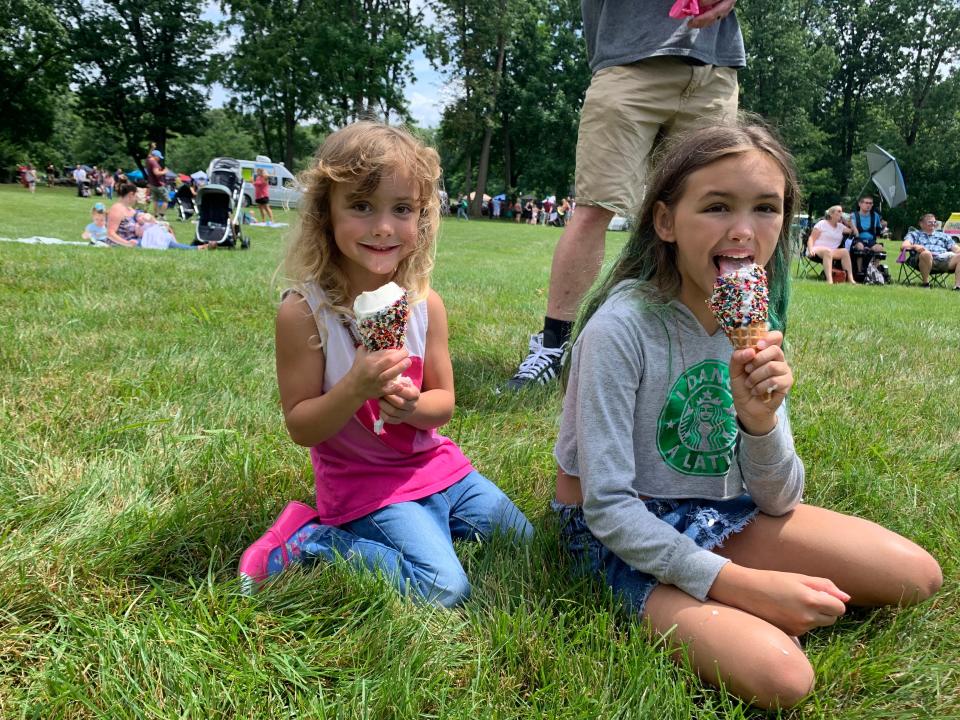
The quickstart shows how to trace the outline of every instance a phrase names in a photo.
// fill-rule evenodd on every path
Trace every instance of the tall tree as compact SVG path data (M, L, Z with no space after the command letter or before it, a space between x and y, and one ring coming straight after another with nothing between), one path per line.
M460 126L468 125L467 133L479 137L477 180L471 210L474 215L478 215L486 188L493 134L501 115L500 96L505 68L508 63L517 19L526 11L527 0L518 0L509 3L504 0L496 0L495 4L478 0L433 0L429 3L437 15L440 28L439 40L433 48L434 56L449 62L447 73L449 80L456 82L464 89L463 98L455 109ZM472 161L473 154L466 153L467 162Z
M239 32L236 45L218 58L219 78L237 96L240 106L250 108L258 119L264 146L272 155L283 157L286 164L293 164L297 125L311 119L330 124L341 124L372 114L387 117L392 113L407 117L403 88L413 75L408 55L420 38L421 14L404 0L224 0L231 13L225 25Z
M4 90L5 109L0 115L0 167L24 159L28 144L47 141L54 132L57 101L67 90L70 62L66 46L66 32L56 15L53 5L47 0L0 0L0 87Z
M518 18L509 64L506 69L501 97L501 129L504 158L504 187L507 192L515 189L540 194L569 194L573 184L578 123L580 110L590 79L578 0L550 0L529 4L526 12Z
M200 19L200 7L190 0L60 0L63 16L71 34L71 52L74 62L74 78L83 109L120 131L128 153L139 166L145 140L152 140L163 150L170 133L190 133L199 129L206 106L205 78L197 69L203 67L213 38L213 25Z

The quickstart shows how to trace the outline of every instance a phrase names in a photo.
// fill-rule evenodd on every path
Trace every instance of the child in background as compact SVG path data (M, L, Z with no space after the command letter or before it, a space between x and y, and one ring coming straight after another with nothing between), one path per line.
M454 551L453 540L486 538L499 531L524 540L532 536L532 528L518 508L489 480L475 470L456 444L435 431L450 420L454 407L454 379L447 341L447 319L442 299L429 285L439 221L438 154L398 128L361 121L329 135L305 178L306 191L301 206L301 225L288 250L286 268L294 287L283 296L276 324L277 373L281 402L289 434L296 443L309 448L315 474L318 512L297 502L289 505L269 531L243 554L238 572L251 585L282 569L291 558L309 560L343 558L370 570L381 571L404 593L449 608L467 599L471 586ZM407 291L410 307L404 348L369 352L361 347L352 308L355 297L393 281ZM377 416L386 422L382 435L373 431Z
M800 201L791 157L766 129L755 125L709 127L681 138L665 150L649 182L638 225L611 271L583 308L572 353L556 454L559 466L554 508L561 520L564 539L580 568L603 578L629 609L681 656L683 647L700 677L762 707L796 704L813 689L814 671L794 637L842 617L847 606L912 605L936 593L943 580L938 563L921 547L869 521L802 504L804 466L796 454L784 401L794 381L782 350L790 256L789 221ZM716 276L752 262L764 266L769 277L771 330L754 348L734 351L707 305Z
M106 217L106 209L103 203L98 202L94 206L91 212L91 222L85 228L82 234L82 239L89 241L91 245L101 245L105 246L109 245L107 236Z
M170 226L165 222L158 222L151 213L140 213L137 217L137 234L141 248L159 250L175 249L186 250L202 250L216 248L216 243L211 243L200 245L188 245L177 242Z

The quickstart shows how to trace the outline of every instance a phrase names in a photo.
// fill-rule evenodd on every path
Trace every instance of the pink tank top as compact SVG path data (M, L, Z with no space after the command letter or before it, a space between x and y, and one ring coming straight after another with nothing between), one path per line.
M473 467L455 443L433 430L423 431L406 424L385 424L383 435L374 434L373 425L379 414L377 400L368 400L335 436L311 448L311 457L314 468L319 518L326 525L340 525L394 503L419 499L447 488L473 471ZM357 348L341 316L335 314L324 304L319 312L324 327L318 327L325 356L324 392L328 392L351 369ZM427 302L412 305L404 341L413 363L404 374L421 388L423 377L423 365L427 328ZM322 291L311 283L305 288L307 301L316 318L321 305Z

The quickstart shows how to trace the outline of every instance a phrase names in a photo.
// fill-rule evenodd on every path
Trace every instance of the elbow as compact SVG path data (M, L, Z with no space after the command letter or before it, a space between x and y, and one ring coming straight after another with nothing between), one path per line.
M305 431L288 423L287 428L288 434L293 442L298 445L309 448L316 444L315 442L311 442L311 439Z

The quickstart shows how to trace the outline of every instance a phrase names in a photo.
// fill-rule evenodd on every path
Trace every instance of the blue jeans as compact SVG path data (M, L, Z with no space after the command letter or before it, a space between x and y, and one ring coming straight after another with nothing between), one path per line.
M523 514L499 488L478 472L474 471L450 487L419 500L395 503L338 527L319 526L301 547L304 561L341 557L361 567L380 572L395 584L401 593L411 593L427 602L451 608L467 599L470 593L470 584L453 547L453 539L485 539L496 533L511 535L517 540L530 540L534 530Z

